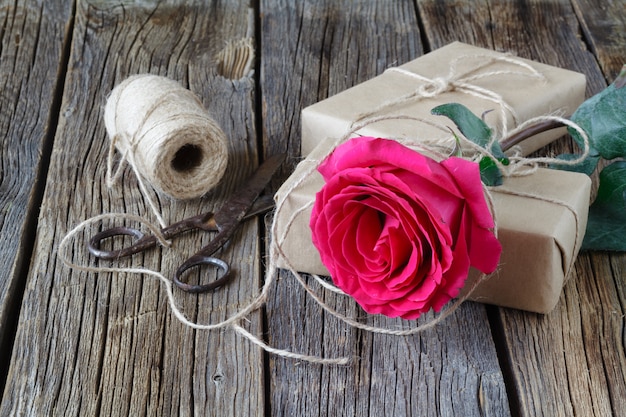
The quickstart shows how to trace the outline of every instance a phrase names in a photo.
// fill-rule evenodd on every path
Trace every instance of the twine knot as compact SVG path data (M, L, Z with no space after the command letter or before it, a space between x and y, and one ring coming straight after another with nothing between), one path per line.
M546 80L544 75L526 62L508 55L496 56L479 54L477 55L462 55L452 61L447 75L430 78L401 67L389 67L385 72L393 72L405 75L409 79L417 80L420 85L407 94L392 100L386 101L372 110L359 115L352 123L352 127L363 121L367 120L386 112L391 108L397 105L421 100L434 98L444 93L455 91L484 100L492 102L498 107L500 116L500 124L499 129L503 136L508 131L507 120L507 114L511 116L514 124L518 123L516 112L498 93L475 84L475 81L496 76L518 76L531 79ZM489 66L496 63L509 65L512 69L487 70ZM466 68L458 70L462 62Z
M447 92L453 91L455 88L454 82L448 78L442 77L436 77L424 84L418 87L416 91L417 95L424 98L432 98L444 93Z

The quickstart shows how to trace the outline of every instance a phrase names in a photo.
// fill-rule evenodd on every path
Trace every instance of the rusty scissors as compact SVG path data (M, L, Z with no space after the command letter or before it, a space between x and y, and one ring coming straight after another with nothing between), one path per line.
M285 154L278 154L267 159L257 170L242 188L236 191L230 199L216 213L210 212L191 217L163 228L161 232L163 237L168 240L182 233L192 230L214 231L218 232L209 243L182 263L174 274L173 281L179 288L188 292L197 293L211 291L227 283L231 278L231 269L229 264L213 255L227 243L241 223L254 216L270 210L274 205L271 196L258 197L261 193L285 158ZM114 227L95 234L88 243L88 248L91 254L102 259L115 259L135 254L157 246L158 238L151 234L145 234L136 229L128 227ZM188 270L199 265L213 265L222 271L221 276L216 280L207 284L193 285L182 281L182 275ZM101 250L101 241L116 236L129 236L135 239L133 245L117 250Z

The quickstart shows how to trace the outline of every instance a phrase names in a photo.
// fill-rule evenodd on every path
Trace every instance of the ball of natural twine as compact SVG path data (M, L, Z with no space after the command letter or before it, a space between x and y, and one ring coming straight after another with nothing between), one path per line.
M217 123L213 120L197 97L177 82L162 76L144 74L129 77L114 88L106 103L104 117L106 129L111 140L124 159L157 190L175 199L187 199L199 197L211 190L221 179L226 169L228 158L227 138Z

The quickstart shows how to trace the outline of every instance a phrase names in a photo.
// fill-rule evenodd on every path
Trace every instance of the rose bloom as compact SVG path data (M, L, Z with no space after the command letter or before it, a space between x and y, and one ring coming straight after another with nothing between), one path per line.
M478 164L453 156L439 163L392 140L359 136L340 145L318 168L326 183L317 194L310 221L313 241L335 284L359 303L367 313L414 319L431 309L438 311L450 300L458 295L472 266L485 273L496 270L502 247L493 233L494 222L485 200Z

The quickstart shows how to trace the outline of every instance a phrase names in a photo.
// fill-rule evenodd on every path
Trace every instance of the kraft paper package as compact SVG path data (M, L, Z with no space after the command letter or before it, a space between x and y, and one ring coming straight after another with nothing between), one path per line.
M439 105L453 102L465 105L476 115L483 116L486 123L494 128L499 126L502 112L498 103L498 98L512 111L504 110L509 130L515 127L514 118L520 123L537 116L558 113L562 115L571 115L584 99L586 83L585 75L458 42L454 42L396 68L391 68L376 77L303 109L301 151L302 157L306 156L326 137L339 137L350 129L352 124L367 116L396 114L418 116L439 125L453 125L441 116L432 116L430 110ZM413 121L392 119L371 124L358 131L360 135L397 139L414 138L419 131L419 138L430 139L449 135L449 131L426 124ZM522 154L527 155L565 134L564 128L543 133L521 144ZM481 91L493 92L499 97L480 98Z
M499 268L490 278L479 285L470 296L471 300L541 313L548 313L556 306L565 283L569 278L586 229L590 195L591 181L587 175L550 169L541 169L529 176L507 178L502 187L496 187L492 192L498 224L498 237L503 247Z
M534 117L554 113L571 114L584 100L585 77L581 74L513 57L514 65L506 55L456 42L399 67L404 71L421 74L416 78L403 72L390 71L304 109L302 113L302 154L305 158L276 194L275 199L283 202L274 220L284 257L278 259L278 266L306 273L329 275L312 243L309 225L312 203L323 184L322 176L315 170L309 175L302 176L360 121L380 115L406 115L426 119L426 123L399 119L385 120L367 125L354 134L389 138L401 141L428 141L445 133L438 125L442 123L453 126L452 122L439 116L431 115L430 110L437 105L454 102L462 103L496 129L513 129L515 125ZM505 178L504 184L491 190L498 227L498 237L504 246L498 270L471 293L470 300L546 314L555 307L581 245L586 225L589 204L591 180L583 174L547 169L539 169L531 175ZM522 144L518 151L525 156L566 133L563 129L557 129L533 137ZM506 128L502 124L502 118L506 119ZM527 65L518 68L520 61Z

